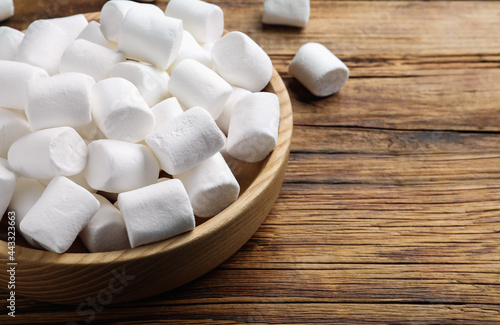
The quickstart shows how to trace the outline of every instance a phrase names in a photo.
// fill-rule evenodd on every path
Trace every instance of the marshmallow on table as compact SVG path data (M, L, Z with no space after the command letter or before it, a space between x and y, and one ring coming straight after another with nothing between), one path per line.
M83 39L102 46L107 48L114 49L112 44L109 42L103 34L101 29L100 24L95 21L90 21L87 26L77 37L77 39Z
M308 23L310 15L310 0L264 0L264 10L262 20L262 22L266 24L285 25L300 27L305 27Z
M15 11L13 0L0 0L0 21L6 20L14 15L14 11Z
M46 71L42 69L25 63L10 61L4 61L0 60L0 107L23 110L25 109L26 99L26 82L35 78L49 77Z
M129 10L122 23L119 35L118 46L118 50L123 53L128 58L149 63L165 71L171 63L176 59L180 49L183 35L183 21L163 15L159 15L155 12L135 7Z
M163 124L169 121L178 115L182 114L184 111L178 101L176 97L171 97L161 102L156 105L151 109L154 115L155 119L155 129L156 129Z
M14 141L23 136L30 133L29 125L25 118L18 112L0 108L0 135L1 133L0 142L0 157L7 158L7 154L10 147Z
M63 176L59 176L54 178L49 184L38 201L33 206L25 216L20 225L20 230L38 243L47 250L54 252L61 253L65 252L69 248L85 225L89 222L99 209L100 203L91 193Z
M82 230L79 235L87 248L91 252L104 252L120 250L130 248L130 245L124 221L119 210L104 197L96 194L95 196L100 203L100 207L95 215Z
M57 128L45 129L28 134L15 141L10 148L8 154L9 163L12 169L24 177L31 178L48 179L58 176L71 176L80 173L85 167L87 160L87 147L85 143L75 130L69 127L59 127Z
M167 71L171 74L176 65L186 59L193 59L197 61L210 68L212 65L210 53L203 49L200 45L188 31L184 30L183 35L181 46L178 55L176 59L169 67Z
M198 0L170 0L166 8L165 14L170 17L181 19L184 25L184 29L191 33L199 43L208 43L216 41L222 35L224 28L224 15L221 8L213 4Z
M0 220L1 220L9 204L14 192L16 185L16 181L17 177L15 173L11 170L9 164L6 159L0 157L0 194L1 192L0 199Z
M310 91L315 95L322 97L331 95L339 90L346 82L349 77L349 70L346 65L324 46L318 43L307 43L301 47L291 62L289 68L289 72Z
M273 73L273 68L271 60L264 50L247 35L240 32L230 32L214 43L211 53L213 62L216 71L228 82L235 86L247 89L253 92L261 91L270 81Z
M193 167L212 156L225 146L225 137L218 127L213 119L207 111L200 107L193 107L169 121L163 124L146 137L146 142L156 155L160 163L163 170L172 175L177 175Z
M78 72L87 74L93 77L97 81L107 78L111 69L118 63L125 61L123 54L83 39L77 39L68 46L64 52L60 61L60 65L59 69L61 73L68 72Z
M220 129L227 135L228 133L231 115L231 112L236 103L243 97L251 93L251 92L245 89L237 87L233 87L233 90L230 96L224 105L223 113L217 118L216 122Z
M120 193L118 197L118 205L124 219L128 234L130 243L132 248L142 245L166 239L179 234L192 230L195 226L195 221L193 211L187 193L180 180L171 179L132 191L128 192Z
M24 33L12 28L5 26L0 26L0 60L14 61L17 55L18 49L24 37Z
M175 176L177 179L181 180L188 194L195 215L203 218L215 216L231 204L238 198L240 187L236 179L221 154L218 153L187 171Z
M79 73L65 73L46 78L42 78L30 80L26 86L26 93L27 95L25 111L32 131L48 128L62 126L69 126L73 127L82 126L91 122L90 92L95 82L93 78L85 74Z
M227 152L233 157L248 162L255 162L263 160L274 149L277 144L280 114L279 98L274 94L262 92L263 93L253 93L245 96L237 102L232 112L227 141Z
M211 114L214 119L218 118L224 108L224 104L229 97L232 91L231 85L229 84L215 72L199 62L192 59L186 59L177 65L171 75L169 83L169 89L172 95L178 99L181 103L187 107L200 106L204 108Z
M117 64L110 72L109 77L120 77L128 80L134 84L138 89L142 96L150 107L151 107L157 104L161 101L167 98L169 94L168 87L169 75L163 70L158 69L148 64L137 62L129 61Z
M98 82L92 90L91 95L92 114L97 125L107 138L131 142L138 142L144 139L154 128L154 116L150 108L140 94L138 89L129 81L122 78L110 78Z
M115 140L106 139L91 142L88 146L89 153L85 175L88 183L92 188L103 191L115 193L125 192L156 183L159 175L160 169L158 161L149 148L143 145Z

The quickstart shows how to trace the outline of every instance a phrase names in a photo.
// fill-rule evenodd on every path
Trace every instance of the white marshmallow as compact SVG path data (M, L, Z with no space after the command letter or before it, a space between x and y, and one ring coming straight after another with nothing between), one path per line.
M198 0L170 0L166 8L165 14L170 17L181 19L184 25L184 29L190 32L199 43L208 43L216 41L222 35L224 28L224 15L221 8L213 4Z
M206 110L200 107L193 107L162 125L150 134L146 139L147 144L153 151L159 160L163 170L172 175L177 175L193 167L212 156L224 147L225 139L224 135L217 126L214 120Z
M83 139L90 140L94 140L98 139L96 137L99 130L98 129L97 124L93 121L91 121L91 122L84 125L75 127L75 129L80 135Z
M75 175L71 176L66 176L68 179L92 193L96 193L97 191L98 190L92 188L88 183L85 176L85 168L83 171ZM41 184L46 187L53 180L51 179L37 179L37 181Z
M57 128L45 129L28 134L15 141L10 148L8 154L9 163L12 169L24 177L31 178L48 179L58 176L69 176L78 174L84 169L87 159L87 148L85 143L75 130L69 127L59 127Z
M169 96L168 87L169 77L167 72L158 69L148 64L139 63L139 62L128 61L117 64L110 72L109 77L120 77L128 80L134 84L138 89L142 96L150 107L152 107Z
M271 60L264 50L247 35L240 32L230 32L217 41L214 45L211 52L213 63L216 71L227 81L235 86L247 89L253 92L261 91L270 81L273 72L273 68Z
M174 62L169 66L168 71L171 74L176 65L186 59L193 59L197 61L210 68L212 67L211 57L209 53L204 49L200 45L188 31L184 30L183 35L182 41L178 56Z
M127 231L120 211L104 197L100 195L94 195L100 203L100 207L95 215L83 229L79 235L87 248L91 252L104 252L120 250L130 248Z
M175 176L177 179L181 180L187 192L195 214L196 216L205 218L214 216L222 211L238 198L240 187L229 167L220 153L213 156L187 171Z
M7 154L10 147L14 141L23 136L30 133L29 125L25 118L20 114L18 112L0 108L0 135L1 133L0 142L0 157L7 158Z
M171 97L161 102L156 105L151 109L155 117L155 129L156 129L163 124L169 121L175 117L183 113L184 111L178 101L176 97Z
M95 21L90 21L87 26L77 37L77 39L83 39L107 48L114 49L113 45L109 42L103 34L101 30L100 25L99 23Z
M264 10L262 20L262 22L266 24L285 25L299 27L305 27L308 23L310 15L310 0L264 0Z
M30 80L26 86L27 99L26 100L26 114L32 131L48 128L62 126L69 126L73 127L82 126L91 122L90 92L95 83L94 79L86 74L76 73L65 73L46 78L42 78Z
M227 141L227 151L233 157L248 162L255 162L263 160L275 147L277 144L280 113L279 99L274 93L254 93L245 96L237 102L232 112Z
M97 81L107 78L111 69L118 63L125 61L123 54L116 52L110 49L83 39L77 39L66 48L60 62L60 72L78 72L87 74L93 77Z
M148 10L145 11L140 8L131 8L123 20L119 34L118 46L118 50L123 53L128 58L149 63L165 71L171 63L176 59L179 52L182 41L183 33L183 24L181 20L164 16Z
M345 84L349 77L349 70L346 65L324 46L318 43L307 43L301 47L291 62L288 71L312 93L317 96L323 97L331 95L337 92Z
M14 61L17 55L19 47L24 37L23 33L15 29L5 26L0 26L0 60Z
M0 107L23 110L25 109L26 100L26 82L35 78L49 77L46 71L40 68L24 63L11 61L4 61L0 60Z
M109 78L96 83L91 93L91 97L92 113L95 121L101 131L105 134L107 138L131 142L138 142L144 139L154 128L154 116L149 107L140 94L137 88L129 81L122 78Z
M222 131L227 135L228 133L231 116L231 112L237 102L243 97L251 93L251 92L245 89L237 87L233 87L233 90L230 96L224 105L224 108L222 113L216 121L217 124Z
M87 167L85 173L86 178L90 186L95 189L108 192L117 193L125 192L156 183L158 178L160 169L158 161L151 151L144 145L114 140L98 140L90 143L88 147L89 152Z
M53 179L47 187L40 198L33 206L25 216L20 225L20 230L38 243L46 249L53 252L62 253L68 249L74 241L79 233L97 212L100 205L99 201L89 192L63 176L60 176Z
M14 15L14 11L15 11L13 0L0 0L0 21L6 20Z
M197 61L190 59L186 59L177 65L173 71L169 83L169 89L172 95L178 99L181 103L187 107L200 106L204 108L211 114L214 119L218 119L224 108L224 104L229 97L232 91L232 87L222 78L212 70Z
M154 184L149 186L132 191L119 194L118 199L118 204L126 225L130 243L132 248L142 245L166 239L187 231L192 230L195 226L195 221L192 208L187 194L180 180L173 179Z
M77 38L80 33L87 27L89 23L83 14L79 14L65 17L49 19L50 22L58 26L65 32L67 36L66 40L68 45Z
M0 191L1 195L0 196L0 220L1 220L9 204L14 192L16 185L16 181L17 177L15 173L11 169L6 159L0 157Z

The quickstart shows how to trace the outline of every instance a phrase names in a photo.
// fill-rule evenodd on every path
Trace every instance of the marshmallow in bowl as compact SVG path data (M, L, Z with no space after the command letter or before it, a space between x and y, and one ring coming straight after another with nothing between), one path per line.
M285 25L299 27L304 27L309 23L310 9L310 0L264 0L264 10L262 18L262 22L266 24Z
M14 141L23 136L30 133L29 125L26 119L21 113L21 112L0 108L0 134L2 135L0 138L0 157L7 158L7 154L10 147Z
M14 5L13 0L4 0L0 1L0 21L6 20L14 15L15 8Z
M228 133L232 110L237 102L242 98L247 95L251 93L251 92L245 89L238 87L233 87L233 91L227 101L225 102L223 111L216 121L217 124L222 131L223 131L226 136Z
M184 30L183 35L181 46L178 55L176 59L169 67L167 71L171 74L174 68L181 62L186 59L192 59L197 61L210 68L211 68L212 64L210 53L203 49L200 45L188 31Z
M99 23L95 21L90 21L85 29L78 35L76 39L83 39L102 46L107 48L114 49L113 45L109 42L103 34Z
M18 49L24 37L23 33L15 29L5 26L0 26L0 60L14 61L17 55Z
M8 206L14 192L16 185L17 176L11 169L7 160L3 158L0 158L0 189L2 194L0 196L0 221L3 216Z
M50 22L58 26L65 32L66 36L66 40L67 44L75 40L78 36L89 24L87 20L83 14L79 14L75 15L66 17L49 19Z

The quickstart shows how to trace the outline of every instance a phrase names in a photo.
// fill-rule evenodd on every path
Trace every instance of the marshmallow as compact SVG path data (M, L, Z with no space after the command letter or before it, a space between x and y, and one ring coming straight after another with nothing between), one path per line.
M101 195L94 195L100 203L100 207L95 215L83 229L79 235L87 248L91 252L103 252L120 250L130 248L126 227L120 212L117 208Z
M166 8L165 14L170 17L181 19L184 25L184 29L190 32L199 43L208 43L213 42L220 38L224 29L224 15L221 8L213 4L198 0L170 0Z
M85 143L75 130L69 127L59 127L57 128L45 129L28 134L15 141L10 148L8 154L9 163L12 169L24 177L31 178L49 179L58 176L69 176L79 174L84 168L87 161L87 148Z
M84 188L90 192L93 193L97 192L97 190L92 188L88 183L85 176L85 168L83 171L75 175L71 176L66 176L67 178L75 183L80 186ZM37 179L37 181L46 187L53 180L51 179Z
M123 54L116 52L110 49L83 39L77 39L66 48L60 62L60 72L79 72L87 74L93 77L97 81L107 78L111 69L118 63L125 61Z
M83 14L79 14L75 15L66 17L49 19L50 22L58 26L65 32L67 36L66 40L68 45L77 38L80 33L87 27L89 23Z
M155 117L155 129L159 128L158 127L184 112L181 106L178 101L176 97L171 97L161 102L156 105L151 109Z
M215 43L211 51L213 63L216 71L227 81L235 86L247 89L253 92L261 91L270 81L273 72L273 68L271 60L261 47L248 36L240 32L230 32L217 41Z
M101 30L100 24L95 21L90 21L87 26L77 37L77 39L83 39L107 48L114 49L113 46L106 38L103 34Z
M138 89L142 96L150 107L151 107L157 104L161 101L167 98L169 94L168 89L168 85L169 77L167 72L158 69L150 65L137 62L129 61L117 64L110 72L109 77L120 77L128 80L134 84Z
M74 127L75 129L80 135L83 139L90 140L96 140L98 136L97 137L98 130L99 132L97 125L94 121L90 121L92 122L83 125Z
M210 68L212 67L211 57L209 53L204 49L200 45L188 31L184 30L183 35L182 41L178 56L174 62L169 66L168 71L171 74L176 65L186 59L193 59L197 61Z
M46 71L40 68L24 63L11 61L4 61L0 60L0 107L23 110L25 109L26 87L26 82L35 78L49 77Z
M218 118L224 108L224 104L229 97L232 91L232 87L222 78L212 70L197 61L190 59L186 59L177 65L171 75L169 83L169 89L172 95L178 99L181 103L187 107L200 106L204 108L211 114L214 119Z
M263 23L267 24L284 25L300 27L305 27L308 23L310 15L310 0L264 0L264 10L262 20Z
M0 199L0 221L6 211L6 210L13 195L16 185L16 179L17 179L16 175L10 168L9 164L6 159L0 157L0 194L1 192Z
M154 116L149 107L140 94L137 88L129 81L122 78L109 78L96 83L91 93L92 114L97 125L107 138L131 142L138 142L144 139L154 128Z
M222 211L238 198L240 187L229 167L220 153L218 153L187 171L175 176L177 179L181 180L188 194L195 215L204 218L214 216Z
M279 99L274 93L254 93L245 96L237 102L232 112L227 141L227 151L233 157L248 162L255 162L263 160L275 147L277 144L280 113Z
M18 112L0 108L0 134L2 135L0 138L0 157L7 158L7 154L10 147L14 141L23 136L30 133L29 125L25 118L20 114Z
M165 71L171 63L175 60L179 52L183 35L183 24L181 20L156 14L157 13L139 8L131 8L123 20L119 34L118 46L118 50L123 53L128 58L149 63Z
M346 65L324 46L318 43L307 43L301 47L291 62L288 71L312 93L317 96L323 97L331 95L335 93L345 84L349 77L349 70Z
M187 194L180 180L173 179L161 182L129 192L120 193L118 197L118 205L124 219L127 230L130 243L132 248L142 245L166 239L179 234L192 230L195 226L195 221L192 208Z
M0 26L0 60L14 61L17 55L19 47L24 37L23 33L15 29L5 26Z
M159 164L156 158L150 150L144 145L114 140L98 140L90 143L88 147L89 152L87 167L85 173L86 178L90 186L95 189L115 193L119 193L133 190L142 187L156 183L160 170Z
M13 0L0 0L0 21L6 20L14 15L14 11L15 11Z
M161 164L163 170L172 175L177 175L193 167L212 156L224 147L225 139L224 135L217 126L214 120L206 110L200 107L194 107L162 125L150 134L146 139L147 144L154 152Z
M79 73L66 73L47 78L42 78L30 80L26 86L26 114L32 131L61 126L69 126L73 127L82 126L91 122L90 92L95 82L93 78L87 75Z
M38 243L46 249L53 252L62 253L66 251L71 245L84 227L98 211L100 204L98 200L89 192L63 176L59 176L54 178L47 187L40 198L33 206L25 216L20 225L20 230Z
M216 121L217 124L222 131L227 135L228 133L231 115L231 112L236 103L243 97L251 93L251 92L245 89L237 87L233 87L233 90L230 96L224 105L224 108L222 113Z

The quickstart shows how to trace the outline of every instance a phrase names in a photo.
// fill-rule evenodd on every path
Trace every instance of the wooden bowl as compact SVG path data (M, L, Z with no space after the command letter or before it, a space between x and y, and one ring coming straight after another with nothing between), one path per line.
M181 286L201 276L221 264L245 244L264 221L279 194L288 160L293 126L291 103L285 85L275 69L270 83L264 91L276 93L280 100L281 110L278 144L274 151L262 162L255 164L242 164L237 176L242 186L242 193L234 203L218 215L198 225L194 230L167 240L127 250L102 253L70 253L58 254L17 245L15 250L16 274L15 293L19 295L47 302L67 304L84 304L87 298L95 298L103 304L127 302L152 296ZM0 263L5 266L8 262L8 244L4 241L0 241ZM0 272L0 290L7 290L9 279L8 272ZM88 19L98 19L98 12L86 15ZM21 234L17 234L19 242Z

